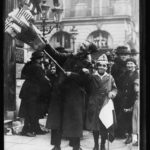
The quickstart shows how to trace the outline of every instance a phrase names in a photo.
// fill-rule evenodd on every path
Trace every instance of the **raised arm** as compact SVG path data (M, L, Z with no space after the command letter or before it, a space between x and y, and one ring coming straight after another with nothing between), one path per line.
M46 52L57 61L60 65L64 63L68 57L73 56L72 54L68 53L61 53L59 52L55 49L49 44L46 44L45 49Z

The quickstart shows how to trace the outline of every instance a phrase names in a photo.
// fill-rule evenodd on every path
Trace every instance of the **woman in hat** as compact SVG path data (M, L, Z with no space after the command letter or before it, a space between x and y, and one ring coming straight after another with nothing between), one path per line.
M32 56L31 61L25 64L24 68L22 69L22 73L21 78L26 80L25 81L21 89L19 96L21 99L21 103L19 113L19 117L24 118L24 126L21 134L26 136L30 136L31 137L36 135L37 134L44 134L45 132L41 130L41 129L38 122L39 118L43 118L45 109L44 111L45 106L44 101L47 97L48 99L47 94L49 93L50 89L50 85L48 80L46 79L44 70L43 69L42 65L44 54L44 53L40 51L35 51L37 52L32 53Z
M120 124L121 121L120 116L121 112L122 114L121 109L121 101L122 97L120 93L120 91L122 87L122 82L121 84L122 79L121 76L125 73L127 69L126 65L126 61L129 57L130 59L130 52L126 46L118 46L116 50L116 56L117 56L114 61L114 65L113 63L111 70L111 73L115 80L116 85L118 90L118 94L117 95L114 99L114 104L116 113L117 121L118 125L116 129L115 134L118 138L125 138L124 132L123 132L121 127Z
M121 78L122 79L121 81L122 87L120 91L121 93L122 98L120 99L121 101L121 105L120 110L121 108L120 119L120 127L122 127L122 131L127 135L127 140L126 138L125 144L128 144L132 142L132 120L133 106L135 101L134 94L135 96L134 87L134 79L135 81L138 77L139 79L139 74L136 68L136 60L132 58L130 58L126 60L126 66L127 70Z
M95 145L93 150L99 150L99 133L101 136L101 150L105 150L105 142L107 138L107 133L108 133L106 128L103 124L99 118L99 114L105 102L109 100L109 99L113 99L116 96L117 92L117 88L114 79L111 75L106 72L108 63L107 56L104 54L98 58L98 59L96 63L97 69L91 77L91 83L90 88L91 86L89 101L87 109L86 128L89 130L93 131L94 143Z

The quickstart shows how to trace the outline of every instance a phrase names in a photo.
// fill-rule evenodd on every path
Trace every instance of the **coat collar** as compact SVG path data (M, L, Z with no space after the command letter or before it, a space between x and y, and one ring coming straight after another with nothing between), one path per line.
M102 75L99 74L97 70L94 74L95 75L97 76L102 80L105 76L106 78L109 77L109 74L106 72Z

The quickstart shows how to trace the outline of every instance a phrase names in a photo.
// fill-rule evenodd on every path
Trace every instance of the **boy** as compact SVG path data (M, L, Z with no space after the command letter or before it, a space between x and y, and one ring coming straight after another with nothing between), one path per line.
M103 124L99 118L99 114L105 102L106 102L110 99L112 99L116 96L117 92L117 88L113 77L109 74L105 71L107 71L107 67L108 61L107 56L104 54L98 58L98 59L96 63L97 70L91 75L91 79L90 92L89 101L87 110L86 127L88 130L92 130L93 132L94 141L95 145L93 149L94 150L99 150L99 144L98 142L99 138L99 134L101 134L101 150L105 150L105 142L107 138L108 133L106 128Z

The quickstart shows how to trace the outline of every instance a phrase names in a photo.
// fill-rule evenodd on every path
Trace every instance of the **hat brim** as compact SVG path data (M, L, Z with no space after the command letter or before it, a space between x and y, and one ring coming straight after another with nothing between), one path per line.
M99 60L98 59L96 63L103 63L108 64L110 62L107 61Z
M31 60L34 60L43 58L43 56L38 56L40 57L32 57Z

